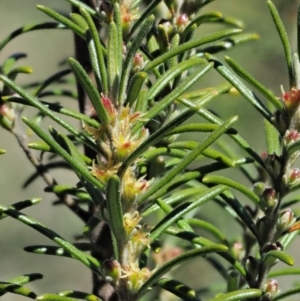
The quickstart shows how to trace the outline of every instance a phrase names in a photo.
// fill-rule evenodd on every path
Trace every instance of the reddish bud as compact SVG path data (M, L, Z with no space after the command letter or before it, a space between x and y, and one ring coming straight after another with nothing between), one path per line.
M272 188L268 188L263 191L261 201L264 208L265 212L273 212L273 211L276 207L278 203L277 195L276 191Z
M101 94L101 98L103 105L105 108L107 113L111 120L115 120L114 119L117 113L115 108L113 104L109 98L105 95L102 92Z
M264 284L262 289L265 294L266 297L270 299L274 297L279 291L279 286L277 280L274 279L270 279Z
M297 89L297 88L293 88L288 92L284 92L283 95L283 99L286 110L289 111L293 110L299 106L300 100L300 90Z
M291 227L292 227L296 220L294 217L294 214L291 209L286 209L280 213L280 215L277 221L277 225L276 226L279 233L281 233L287 230Z
M134 72L138 72L139 71L143 68L145 64L144 59L142 55L143 54L137 53L134 55L133 62L133 68Z
M240 242L239 241L235 242L232 246L231 251L233 255L236 259L242 259L245 254L244 245Z
M291 130L287 130L284 136L284 141L287 146L292 144L296 141L300 139L300 133L298 131L294 130L290 131Z
M0 106L0 116L6 117L9 121L13 121L15 116L14 111L8 104L3 104L1 105Z
M177 29L180 33L181 32L185 29L189 22L189 18L188 18L187 14L182 14L180 15L176 18L175 23L177 27Z
M286 182L284 183L290 187L288 188L292 188L300 184L300 169L298 168L291 168L283 177L283 181Z

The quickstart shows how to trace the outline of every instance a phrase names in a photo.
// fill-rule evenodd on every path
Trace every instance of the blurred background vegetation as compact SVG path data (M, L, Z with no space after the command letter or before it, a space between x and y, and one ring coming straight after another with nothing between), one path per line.
M23 251L24 246L36 244L52 244L48 240L31 229L14 220L8 218L0 222L0 280L4 281L11 277L25 273L38 272L44 274L44 280L29 284L37 293L52 292L69 289L75 289L89 292L91 288L91 273L75 260L27 253ZM287 71L282 47L264 0L243 1L239 0L218 0L207 6L204 11L220 11L226 16L234 16L244 21L246 32L254 32L259 34L260 40L240 45L226 53L237 61L247 70L277 95L281 96L280 85L288 90ZM12 136L1 129L0 134L0 147L7 149L7 154L0 157L0 203L9 204L28 198L37 197L42 197L42 203L27 210L26 213L36 218L44 224L49 226L68 240L74 241L74 237L82 232L83 224L71 213L65 207L52 207L53 196L43 192L44 183L39 179L23 191L22 187L25 180L34 170L25 157ZM68 57L73 55L73 37L70 31L62 30L48 30L29 33L16 39L5 48L0 54L0 62L4 61L10 54L17 52L25 52L29 56L21 63L31 66L34 71L32 75L20 76L18 82L25 83L46 78L58 69L59 63ZM0 0L0 41L15 29L25 24L36 23L50 19L34 8L36 4L43 4L67 14L70 10L69 4L62 0ZM214 109L223 117L240 115L240 120L237 127L246 140L260 153L265 149L263 124L261 118L245 100L238 96L218 98L209 106ZM296 51L296 14L298 1L290 0L273 0L279 10L290 37L292 49ZM202 263L198 266L193 263L186 267L188 274L195 281L190 285L197 290L211 282L210 274L206 272L208 263ZM237 233L234 223L226 223L226 229L222 224L225 220L221 218L217 222L232 240ZM54 172L58 181L62 183L77 183L72 174ZM200 86L212 85L222 81L216 72L214 78L210 72L205 83ZM217 25L203 25L199 31L199 35L217 29ZM15 295L7 294L1 298L6 301L24 299ZM299 267L300 257L294 245L292 252ZM280 285L291 285L291 278L280 281ZM76 108L75 101L68 99L66 104L70 107ZM210 211L210 215L215 215L221 212L211 212L215 207L204 207ZM188 275L182 276L176 272L176 278L186 280ZM205 269L205 278L202 282L203 269ZM215 272L211 269L212 277ZM29 110L28 116L32 115Z

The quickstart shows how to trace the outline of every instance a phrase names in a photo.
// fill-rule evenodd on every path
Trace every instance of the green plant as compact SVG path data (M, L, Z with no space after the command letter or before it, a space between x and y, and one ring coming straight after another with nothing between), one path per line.
M183 300L202 300L202 295L184 284L166 276L172 268L198 257L203 257L223 276L225 285L217 290L209 301L254 300L279 300L299 292L300 286L279 293L278 282L270 277L300 273L299 269L293 268L271 271L278 260L292 267L294 260L285 250L299 232L300 224L290 207L299 200L286 197L300 186L300 170L293 167L300 154L299 111L300 87L298 54L292 54L284 27L272 2L267 3L283 45L288 68L290 87L281 100L248 73L231 58L224 57L230 69L214 55L244 42L258 38L255 34L241 33L242 23L237 19L224 17L218 12L201 14L201 9L212 1L140 1L89 1L67 0L74 9L69 18L47 7L38 5L38 9L57 20L19 29L0 43L0 50L21 33L42 29L71 29L75 35L76 58L67 59L70 69L61 70L44 81L24 86L14 83L18 74L32 72L28 66L14 67L14 63L25 56L16 53L2 63L0 79L3 84L0 107L1 126L15 136L21 147L46 184L45 190L52 193L85 223L83 234L89 242L72 244L50 229L20 211L39 202L38 198L5 206L0 204L1 218L9 216L33 228L55 242L59 246L29 246L24 250L34 253L69 257L79 260L93 272L93 292L66 291L58 293L46 293L38 296L26 286L28 282L42 278L40 274L25 275L0 283L1 295L9 292L40 300L72 301L77 299L92 300L168 300L161 293L161 289L166 290ZM238 117L234 116L224 121L205 107L207 103L223 94L235 95L238 91L264 117L267 148L267 153L262 157L232 128ZM243 235L240 241L229 242L222 231L199 215L199 209L208 201L216 203L241 227ZM44 163L43 156L37 157L32 149L61 157L80 180L72 186L58 183L49 172L54 163ZM208 73L212 74L213 68L227 80L219 86L188 90ZM48 95L69 96L78 100L80 112L43 100ZM200 25L211 22L223 24L227 28L195 38L195 32ZM230 168L242 172L250 184L251 188L217 173ZM42 140L28 144L21 120ZM166 235L176 237L180 248L167 248L162 245ZM63 128L59 131L50 126L47 132L40 127L46 116ZM229 136L247 156L239 156L223 136ZM193 140L183 135L192 132L205 132L205 139ZM26 105L39 110L35 119L26 118ZM65 120L64 115L80 121L83 128L76 127ZM235 191L242 193L252 204L244 206ZM264 97L264 102L246 85L244 80ZM70 78L70 73L76 76L77 94ZM201 121L189 122L192 116L202 117ZM197 234L199 228L205 230L210 236ZM144 219L151 216L146 225ZM82 144L85 152L79 151Z

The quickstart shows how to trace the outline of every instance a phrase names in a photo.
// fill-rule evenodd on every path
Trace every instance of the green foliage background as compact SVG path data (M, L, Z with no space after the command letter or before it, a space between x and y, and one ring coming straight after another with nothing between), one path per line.
M49 243L45 238L18 222L11 219L6 219L1 223L0 232L0 280L8 279L16 274L23 274L35 271L44 274L44 279L39 283L34 282L31 286L36 292L57 291L68 288L86 291L91 290L90 271L82 266L79 262L64 258L53 258L26 253L22 250L25 245ZM274 91L276 95L280 95L280 84L288 88L288 81L283 52L279 39L264 1L258 0L245 1L239 0L219 0L207 6L206 11L220 11L225 15L235 16L245 21L247 32L255 32L259 34L261 40L240 45L228 53L232 57L256 78ZM52 206L53 197L43 192L44 182L37 180L25 190L20 189L25 179L30 175L33 169L19 148L12 136L1 130L0 135L0 141L5 140L5 147L9 150L6 155L0 157L0 193L1 203L6 204L33 197L42 197L43 204L27 209L26 213L34 217L38 217L39 221L49 226L70 241L74 240L74 236L81 233L83 225L64 207L57 208ZM25 52L29 54L25 64L33 67L34 72L30 79L38 79L45 78L56 70L59 62L73 54L73 37L70 31L54 31L49 30L30 33L15 39L0 55L1 62L12 52ZM213 110L217 104L217 111L224 119L235 114L240 115L239 123L237 127L250 144L255 147L258 152L262 152L265 148L263 137L264 133L262 120L258 119L258 113L241 97L226 97L215 100L210 106ZM36 0L0 0L0 16L1 20L0 35L0 41L15 29L25 24L47 20L46 16L35 9ZM296 49L295 23L297 1L291 0L279 0L274 2L278 7L289 34L293 50ZM185 275L196 281L190 285L198 283L202 287L215 276L207 273L207 264L201 262L197 264L193 263L185 267ZM59 0L41 0L37 3L46 5L63 12L68 12L70 8L66 2ZM55 176L59 181L72 183L72 174L56 172ZM214 78L211 72L206 79L212 84L223 81L216 73ZM5 301L24 299L23 297L8 294L1 298ZM290 251L299 265L300 257L296 252L297 246L294 245ZM232 237L235 231L230 227L234 224L226 223L227 229L223 231ZM215 215L222 212L214 212L215 208L207 206L203 208ZM76 103L68 99L68 107L76 107ZM209 25L201 27L202 32L209 31ZM24 82L29 80L28 75L19 77ZM200 279L205 270L205 283ZM220 227L225 220L219 219ZM31 115L28 109L25 114ZM286 282L293 278L285 278ZM200 81L204 85L206 81Z

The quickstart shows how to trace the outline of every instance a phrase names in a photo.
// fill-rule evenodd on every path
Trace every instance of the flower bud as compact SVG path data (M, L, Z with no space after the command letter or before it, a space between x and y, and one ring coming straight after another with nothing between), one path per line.
M186 14L182 14L178 16L177 16L175 20L175 24L177 28L177 31L180 33L182 33L186 27L189 23L189 19L187 15Z
M231 252L232 254L235 258L239 260L243 258L245 254L245 251L244 246L241 242L237 241L232 245Z
M269 279L263 286L262 289L264 293L265 297L266 297L271 300L280 290L279 291L279 286L277 280L273 279Z
M261 196L263 193L266 187L266 184L262 182L256 182L253 186L253 191L256 195Z
M276 227L278 232L278 234L280 234L285 231L286 231L295 223L296 219L295 217L294 219L294 214L291 209L286 209L280 213L280 215L277 221Z
M300 133L296 130L287 130L284 136L283 141L284 145L288 147L288 146L292 145L292 144L300 139Z
M261 198L261 202L264 208L264 211L267 213L272 213L276 207L278 203L277 195L275 190L272 188L268 188L264 190Z
M292 112L299 107L300 97L300 90L297 89L297 88L293 88L288 92L284 92L283 90L283 99L286 110L288 113Z
M122 272L121 267L118 261L117 260L109 259L108 259L103 262L103 266L102 267L105 278L108 282L113 282L111 283L117 284L118 281L121 277Z
M283 176L283 180L285 183L290 189L300 184L300 169L298 168L292 168Z
M133 70L135 73L140 71L144 67L145 63L144 59L142 55L143 54L137 53L134 55L133 62Z
M0 107L0 126L8 130L11 130L15 117L15 112L13 108L8 104L1 104Z

